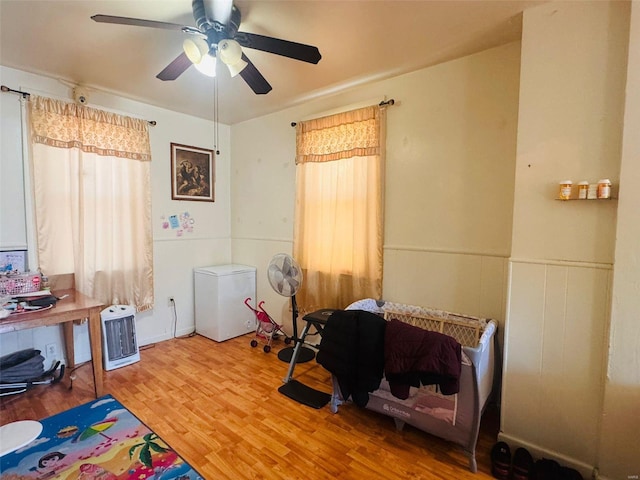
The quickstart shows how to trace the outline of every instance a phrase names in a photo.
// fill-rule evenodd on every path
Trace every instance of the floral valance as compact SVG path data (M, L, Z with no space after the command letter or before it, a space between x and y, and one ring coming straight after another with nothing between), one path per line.
M150 161L151 155L148 131L148 123L144 120L124 116L72 103L31 95L30 100L30 123L33 142L60 148L78 148L84 151L106 156L112 156L137 160Z
M380 120L381 108L376 105L312 120L301 122L296 125L296 164L308 162L322 162L355 157L376 155L380 153Z

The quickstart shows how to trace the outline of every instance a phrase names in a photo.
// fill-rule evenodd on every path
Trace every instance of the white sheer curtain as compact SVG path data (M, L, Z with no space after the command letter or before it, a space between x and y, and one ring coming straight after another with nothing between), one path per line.
M304 280L297 299L302 311L312 311L321 308L344 308L353 301L363 298L380 298L382 293L384 143L385 129L385 110L378 105L300 123L297 126L296 214L294 236L294 256L303 270Z
M147 122L78 105L32 95L30 100L33 176L39 260L41 270L48 275L74 273L76 289L107 304L132 304L140 311L153 307L153 273L150 178L150 151Z

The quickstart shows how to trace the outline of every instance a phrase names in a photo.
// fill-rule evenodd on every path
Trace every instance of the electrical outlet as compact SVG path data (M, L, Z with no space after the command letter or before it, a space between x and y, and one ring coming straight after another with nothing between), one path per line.
M170 307L174 305L175 301L173 296L170 296L168 299L168 306L170 306Z
M46 345L46 356L50 359L55 359L57 354L56 344L52 343Z

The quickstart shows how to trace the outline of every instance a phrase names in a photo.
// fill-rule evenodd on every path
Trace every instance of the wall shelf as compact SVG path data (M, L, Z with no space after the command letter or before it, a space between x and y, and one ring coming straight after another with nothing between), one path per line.
M573 198L565 199L557 198L553 199L555 200L563 202L572 201L579 201L587 203L588 202L594 202L598 201L601 202L605 202L619 199L616 197L609 197L611 198L601 199L602 198L594 199L583 199Z

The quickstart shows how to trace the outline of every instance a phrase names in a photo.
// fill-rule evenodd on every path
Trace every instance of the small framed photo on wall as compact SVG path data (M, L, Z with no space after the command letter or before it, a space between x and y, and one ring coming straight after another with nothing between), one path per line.
M213 150L171 143L171 164L172 200L214 201L215 171L214 154Z

